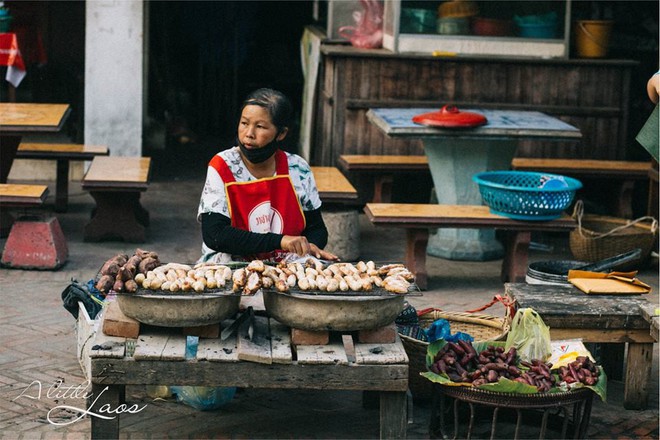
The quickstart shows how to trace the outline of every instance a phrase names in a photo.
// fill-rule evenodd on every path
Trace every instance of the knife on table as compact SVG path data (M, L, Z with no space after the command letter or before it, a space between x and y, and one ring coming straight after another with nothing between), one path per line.
M225 340L232 334L247 320L252 316L251 321L255 320L254 319L254 314L252 306L249 306L246 311L239 316L235 321L221 332L221 340Z

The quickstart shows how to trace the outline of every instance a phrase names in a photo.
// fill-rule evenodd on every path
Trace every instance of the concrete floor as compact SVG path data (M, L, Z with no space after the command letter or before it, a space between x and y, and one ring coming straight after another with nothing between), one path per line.
M85 382L77 360L74 319L62 306L60 295L71 278L86 281L93 278L104 261L119 252L133 253L136 247L156 251L162 261L191 262L198 258L200 251L200 231L195 216L203 179L172 178L153 182L141 200L151 216L146 243L136 244L117 242L87 243L83 241L83 228L94 205L92 198L75 183L71 184L69 212L57 215L68 241L69 257L65 266L56 271L35 271L0 269L0 332L3 341L0 347L0 438L89 438L90 418L77 419L79 414L73 409L59 415L60 427L48 422L47 415L52 408L65 404L78 408L86 406L81 396L61 395L48 388L61 379L65 385L75 386ZM127 400L147 406L142 413L122 417L122 438L378 438L379 414L378 409L364 408L359 392L241 390L230 404L217 411L201 412L170 400L152 400L142 386L127 388ZM432 306L451 311L464 311L487 304L493 296L504 292L499 276L501 260L485 262L460 262L428 257L429 290L418 296L410 296L409 301L418 308ZM622 406L623 383L610 380L608 402L595 401L589 433L589 438L658 438L658 352L655 344L652 379L648 410L627 412ZM404 233L394 229L375 229L360 215L362 259L378 261L402 261L404 253ZM535 236L534 241L543 246L531 251L530 261L571 259L566 236ZM414 402L408 432L408 438L429 438L429 402ZM658 304L658 264L656 259L639 272L640 279L654 286L648 300ZM504 308L496 304L484 313L503 315ZM44 212L51 212L53 197L49 196ZM49 182L52 192L55 182Z

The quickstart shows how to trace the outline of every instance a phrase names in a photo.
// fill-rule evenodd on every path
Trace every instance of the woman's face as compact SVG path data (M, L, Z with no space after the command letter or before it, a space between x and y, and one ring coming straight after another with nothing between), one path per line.
M286 136L286 128L278 136L278 129L273 123L270 114L267 109L258 105L246 105L242 112L238 127L238 138L244 144L246 148L260 148L267 145L277 137L278 142Z

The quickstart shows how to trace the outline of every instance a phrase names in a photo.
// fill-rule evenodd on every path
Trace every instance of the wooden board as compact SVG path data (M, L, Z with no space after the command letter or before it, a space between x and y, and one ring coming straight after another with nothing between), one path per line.
M184 360L186 348L186 337L181 335L152 333L142 334L138 337L133 357L137 360Z
M367 344L357 343L355 346L355 351L356 363L361 364L383 364L404 363L408 363L408 357L401 343L383 344Z
M67 104L41 104L19 103L0 103L0 131L7 132L37 132L42 131L55 132L60 130L70 111L70 106Z
M144 184L148 183L151 160L151 158L145 157L96 156L83 179L83 186L100 185L105 183Z
M254 318L252 339L250 339L248 334L249 320L245 321L238 330L238 340L237 347L239 360L249 361L266 364L272 364L270 336L268 318L260 316L255 316Z
M109 151L107 146L99 145L72 144L54 143L30 143L22 142L19 146L16 155L17 158L48 158L55 159L60 157L72 159L82 157L90 159L98 155L108 155Z
M481 227L487 227L528 231L541 230L563 230L570 231L576 227L576 221L564 213L560 218L549 221L521 221L490 213L489 207L481 205L452 205L430 204L378 203L367 203L364 210L369 220L376 225L407 227L438 227L447 226L459 228L464 227L476 228Z
M269 321L270 330L271 350L272 362L280 364L291 364L293 356L291 348L290 328L276 320L271 318Z
M238 354L237 341L236 337L232 335L232 336L225 340L224 341L219 338L213 339L200 339L198 345L196 359L200 361L207 360L213 362L239 362Z
M90 348L90 358L122 358L125 356L126 338L122 337L110 336L105 335L102 331L97 331L95 335L94 340Z
M297 359L299 364L310 364L314 365L323 364L329 364L348 365L348 359L342 343L332 343L325 345L300 345L296 346Z
M48 186L44 185L5 184L0 184L0 204L20 204L41 205L46 199L48 192Z
M340 155L338 162L341 168L347 171L357 170L364 171L382 171L429 170L427 156L415 155L406 156L404 155Z
M637 161L628 161L575 159L521 158L514 158L512 162L512 168L516 170L536 170L544 172L549 172L561 174L570 174L577 173L584 176L623 177L643 179L647 179L649 170L652 168L651 162Z

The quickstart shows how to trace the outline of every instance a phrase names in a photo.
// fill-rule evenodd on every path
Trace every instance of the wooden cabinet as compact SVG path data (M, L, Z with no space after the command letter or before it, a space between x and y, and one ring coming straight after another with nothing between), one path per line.
M412 155L424 154L421 142L387 138L367 121L365 114L370 107L440 107L451 102L461 108L486 108L532 110L540 111L559 118L581 130L584 138L579 142L523 141L519 146L517 157L585 158L626 160L627 146L633 142L628 131L630 82L632 73L638 63L630 60L493 58L473 56L452 56L436 57L429 55L394 53L385 49L364 50L343 45L325 44L321 46L321 62L313 126L311 162L316 165L335 165L340 154L389 154Z

